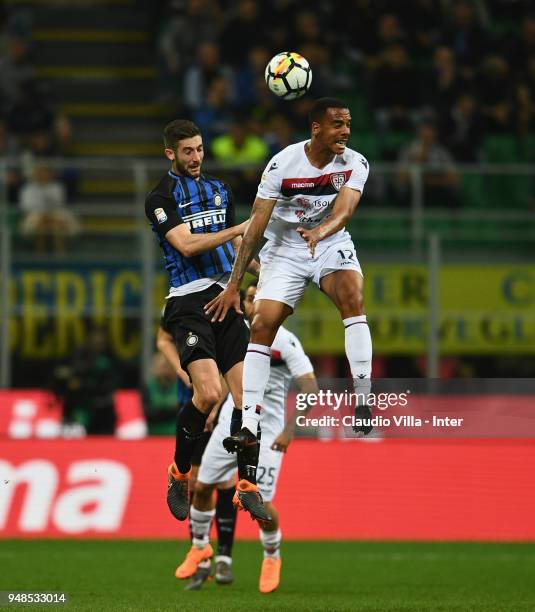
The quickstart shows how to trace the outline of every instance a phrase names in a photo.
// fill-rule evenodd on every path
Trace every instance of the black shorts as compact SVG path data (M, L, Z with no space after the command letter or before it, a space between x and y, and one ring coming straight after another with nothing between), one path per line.
M187 369L188 364L196 360L208 358L213 359L223 375L227 372L236 364L244 360L249 340L249 330L242 316L237 313L234 309L230 309L222 322L211 323L211 316L205 315L204 306L222 292L222 287L215 283L207 289L182 296L173 297L168 300L163 317L162 327L172 335L179 355L182 368Z

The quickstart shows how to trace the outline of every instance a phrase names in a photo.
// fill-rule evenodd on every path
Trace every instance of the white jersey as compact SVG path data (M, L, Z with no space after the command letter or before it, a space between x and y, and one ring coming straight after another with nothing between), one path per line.
M260 424L263 434L269 437L275 437L284 429L285 419L285 400L292 379L313 372L313 367L300 342L294 334L281 326L278 331L271 348L271 356L270 375L265 392ZM228 430L233 407L233 402L230 395L221 409L219 420Z
M305 145L309 141L303 141L287 147L272 158L264 171L257 193L260 198L277 200L264 235L268 240L281 245L308 249L307 244L295 230L300 226L310 229L316 226L330 213L335 198L342 187L346 187L363 192L369 171L369 164L365 157L356 151L346 148L343 155L337 155L328 165L321 169L317 168L311 164L305 152ZM339 240L348 238L349 234L343 229L320 242L317 247L322 249Z
M271 449L271 444L282 431L285 423L285 404L286 396L292 377L299 377L313 372L313 367L296 336L284 328L280 327L273 343L271 353L270 377L265 393L260 422L261 436L257 476L258 489L265 501L271 501L274 496L284 453ZM226 451L223 446L223 440L230 434L230 422L234 404L230 393L222 407L218 423L211 436L203 455L198 474L198 482L213 484L226 481L233 477L237 466L236 455Z

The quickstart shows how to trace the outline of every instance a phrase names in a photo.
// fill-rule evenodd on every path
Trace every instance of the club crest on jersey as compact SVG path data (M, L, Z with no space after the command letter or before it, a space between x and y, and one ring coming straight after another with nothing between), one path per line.
M198 342L198 336L190 332L187 337L186 342L187 346L191 347L196 345Z
M168 220L166 219L168 218L163 208L155 208L154 213L159 224L161 224Z
M214 202L215 206L221 206L222 202L222 198L220 194L216 192L214 196Z
M337 191L339 191L346 181L346 177L344 173L335 173L331 175L330 179L331 183L336 190Z

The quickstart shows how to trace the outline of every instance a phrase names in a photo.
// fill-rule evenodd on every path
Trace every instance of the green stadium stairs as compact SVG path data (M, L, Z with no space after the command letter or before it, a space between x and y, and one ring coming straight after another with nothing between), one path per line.
M58 0L48 3L37 0L11 0L12 5L27 7L32 12L36 70L37 76L48 84L54 104L61 114L69 118L73 128L73 144L69 153L81 157L138 158L159 157L162 151L158 136L171 115L169 107L158 102L158 77L150 28L152 16L150 2L138 0ZM131 202L135 191L135 184L131 173L119 176L114 171L83 170L80 185L80 202Z

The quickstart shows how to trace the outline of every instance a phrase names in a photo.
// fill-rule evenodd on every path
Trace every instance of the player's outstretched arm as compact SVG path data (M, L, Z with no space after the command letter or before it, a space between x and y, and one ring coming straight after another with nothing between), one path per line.
M354 213L360 201L361 196L361 192L347 187L343 187L334 201L333 209L330 214L318 225L315 228L308 230L299 226L296 230L307 243L313 257L317 243L344 228Z
M247 268L247 272L253 275L258 278L260 271L260 263L256 259L252 259ZM241 237L236 237L232 242L234 249L234 253L238 253L242 241Z
M304 411L295 411L286 424L283 430L274 441L271 447L274 450L281 452L286 452L289 445L293 439L295 432L297 416L306 415L312 407L308 404ZM317 394L319 389L316 377L313 371L296 378L300 393L309 394Z
M188 227L184 224L177 225L167 232L165 236L169 243L185 257L192 257L213 249L243 234L247 227L247 221L240 224L214 233L198 234L191 233Z
M191 385L188 374L182 369L179 356L174 342L172 336L161 327L158 328L156 344L158 349L164 356L169 363L173 368L180 380L190 389Z
M222 321L230 308L234 308L237 312L241 314L239 299L239 289L241 282L267 226L276 202L274 199L265 199L257 197L253 205L252 213L250 218L234 263L229 283L223 292L205 306L205 312L212 315L212 321Z

